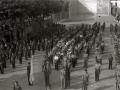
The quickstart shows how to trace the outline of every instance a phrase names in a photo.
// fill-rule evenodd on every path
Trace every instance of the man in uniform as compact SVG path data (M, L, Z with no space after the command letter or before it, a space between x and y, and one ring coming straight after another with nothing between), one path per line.
M31 48L29 44L27 44L28 50L28 57L31 58Z
M30 72L31 68L30 63L29 61L27 68L27 72L28 80L28 85L31 85L30 80Z
M59 66L58 60L60 58L56 55L55 54L54 60L55 66L55 70L59 71L58 70Z
M28 47L26 45L24 49L25 51L25 60L29 59L28 58Z
M63 68L60 72L61 85L61 89L65 89L65 68L63 66Z
M44 73L45 83L46 88L48 86L50 86L50 82L49 77L51 73L51 67L49 61L47 60L44 65L44 71L43 69Z
M98 81L99 83L99 76L101 72L101 65L98 61L95 65L95 81L97 82Z
M82 90L87 90L87 87L89 83L89 75L87 71L87 69L85 69L85 71L82 77Z
M18 81L15 81L14 84L13 90L22 90L22 88L18 83Z
M105 46L104 42L103 40L100 47L101 49L101 53L103 53Z
M84 55L84 68L87 68L88 66L88 54L86 52Z
M22 58L23 52L23 48L20 44L18 55L19 55L19 63L22 64Z
M109 63L109 68L107 69L111 70L109 69L113 70L112 69L113 58L111 54L110 54L108 59Z
M15 68L15 61L16 57L15 53L12 53L12 67Z

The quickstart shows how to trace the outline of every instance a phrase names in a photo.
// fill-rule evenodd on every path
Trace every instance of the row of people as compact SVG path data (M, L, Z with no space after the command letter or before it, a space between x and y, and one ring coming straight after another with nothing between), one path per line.
M55 64L55 69L58 70L59 66L59 64L63 66L61 67L64 67L64 69L60 71L62 72L63 70L63 74L65 70L65 74L64 81L62 78L62 82L65 81L64 84L65 82L64 86L61 86L61 88L65 88L70 85L70 78L71 66L73 67L71 68L75 68L75 66L77 63L77 59L79 58L80 52L83 48L84 49L86 54L88 54L88 57L90 53L90 49L94 47L91 46L93 46L95 42L95 38L96 38L99 32L100 28L104 29L105 27L105 23L101 26L99 22L99 24L96 23L92 26L90 25L86 25L82 24L81 27L77 26L76 30L71 30L65 31L67 32L67 36L66 33L65 33L64 38L63 38L59 40L58 41L58 42L56 46L55 45L53 49L48 52L47 57L47 62L52 63L54 62ZM49 86L49 82L48 84L46 80L46 86ZM46 63L46 60L43 64L43 69L44 67L44 63ZM85 68L87 68L87 65L84 65ZM86 57L85 55L84 62ZM86 61L88 62L87 59ZM44 69L43 70L45 73Z

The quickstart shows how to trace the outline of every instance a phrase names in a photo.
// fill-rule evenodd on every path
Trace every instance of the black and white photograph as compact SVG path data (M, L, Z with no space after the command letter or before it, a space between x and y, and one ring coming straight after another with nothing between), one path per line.
M120 90L120 0L0 0L0 90Z

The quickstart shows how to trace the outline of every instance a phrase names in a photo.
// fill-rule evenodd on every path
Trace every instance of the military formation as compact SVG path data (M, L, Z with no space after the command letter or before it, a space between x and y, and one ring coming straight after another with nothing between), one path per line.
M82 88L83 90L87 90L87 87L89 83L89 75L87 71L89 58L91 49L95 46L96 50L95 55L95 79L96 83L98 81L99 83L99 77L102 70L102 54L104 53L105 45L103 40L102 37L103 34L105 29L105 22L101 25L100 21L98 24L97 22L92 25L87 24L83 24L80 26L75 27L77 28L73 28L71 27L58 37L56 43L54 43L53 48L48 51L47 52L45 57L46 59L43 63L43 70L45 78L45 85L46 87L50 85L49 76L51 74L51 70L49 68L48 70L46 69L48 67L51 68L50 64L54 64L55 68L56 71L60 70L61 88L64 89L70 86L70 77L71 71L73 71L76 67L77 63L78 65L78 60L80 56L81 51L85 52L84 53L83 56L84 60L83 69L84 67L85 71L82 78ZM96 38L99 38L97 42L96 39ZM48 66L46 67L46 64L48 64Z
M116 90L119 90L120 88L120 57L119 44L120 39L118 38L120 38L120 34L119 27L116 23L114 27L111 23L110 27L111 27L110 31L111 33L110 37L111 35L111 43L114 43L112 41L116 42L115 43L114 48L114 55L115 56L109 59L109 69L112 69L112 63L110 63L114 60L112 59L114 58L115 62L115 72L116 86ZM111 61L110 62L110 60L111 60Z
M95 81L98 82L100 81L100 74L102 70L102 57L104 53L105 48L105 44L102 37L103 37L104 32L105 28L105 21L103 24L95 22L93 25L89 24L80 24L82 25L75 27L77 28L70 27L68 30L64 25L60 24L56 24L54 23L52 27L51 32L48 31L49 37L47 36L40 38L42 37L33 38L26 41L13 41L11 45L6 43L5 41L1 42L0 47L0 68L1 74L4 74L4 68L7 68L6 61L9 60L14 70L15 67L16 69L16 60L18 60L21 65L23 61L23 57L27 60L33 56L31 55L34 55L36 50L41 51L45 51L45 60L43 60L42 67L42 71L44 74L45 83L45 87L49 89L51 88L50 79L51 69L51 65L52 65L56 66L54 68L56 71L60 71L61 89L64 89L70 86L70 82L71 76L70 78L71 73L76 67L78 63L78 60L80 57L81 52L83 52L83 66L84 72L82 76L82 90L87 90L87 88L89 84L90 76L88 72L89 63L89 59L91 52L91 50L95 48ZM119 35L118 25L116 24L114 28L112 24L111 23L110 28L111 36L110 34L111 43L116 42L115 47L114 58L111 53L110 55L109 53L108 62L109 62L108 69L111 70L113 69L113 60L115 59L115 64L116 70L115 68L116 84L116 89L119 89L120 76L119 71L120 71L119 50L119 43L120 39L119 38L120 33ZM28 64L27 71L28 81L28 85L32 85L30 82L30 69L31 67L29 62Z

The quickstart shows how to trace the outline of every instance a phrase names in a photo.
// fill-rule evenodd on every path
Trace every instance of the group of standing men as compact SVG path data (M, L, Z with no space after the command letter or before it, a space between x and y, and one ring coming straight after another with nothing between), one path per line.
M74 71L75 66L77 65L78 59L80 55L81 50L84 50L84 65L85 73L83 75L83 82L82 89L87 90L87 86L89 81L88 82L89 74L87 72L88 65L88 61L90 53L90 51L93 47L95 43L95 39L96 39L98 35L99 39L99 40L96 46L96 51L100 54L96 54L95 74L95 80L98 81L99 81L99 75L101 71L102 60L101 55L103 53L104 49L104 40L103 42L102 37L105 27L105 23L104 21L103 25L99 25L101 24L96 22L92 25L88 25L82 24L81 26L77 26L75 29L71 28L70 28L64 32L64 34L60 36L61 37L57 39L58 42L54 44L53 48L50 50L48 52L46 56L46 61L44 61L43 65L43 69L44 73L46 86L48 86L50 85L49 78L50 72L51 74L51 68L49 71L49 68L47 73L46 67L47 68L45 64L49 63L48 67L50 67L50 64L55 64L55 70L59 70L61 65L62 69L60 70L61 88L64 89L68 87L66 86L70 86L70 74L73 69ZM47 74L48 76L46 76Z

